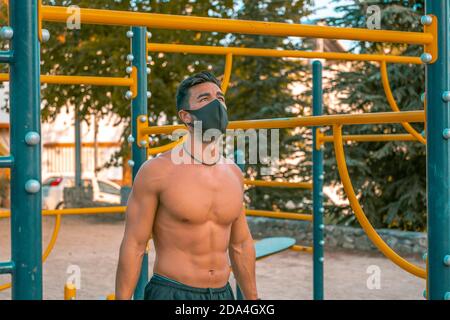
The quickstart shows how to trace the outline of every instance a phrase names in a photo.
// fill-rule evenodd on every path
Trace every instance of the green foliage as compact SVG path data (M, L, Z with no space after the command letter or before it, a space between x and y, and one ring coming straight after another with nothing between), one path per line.
M346 149L347 162L352 180L363 207L372 223L377 227L388 227L412 230L422 230L426 227L425 168L425 147L418 142L390 142L388 143L349 143ZM386 99L382 86L378 63L353 62L349 71L335 70L336 76L330 89L335 93L340 93L344 96L340 102L351 107L352 112L374 112L391 111ZM367 1L363 2L354 0L353 4L337 7L343 17L335 19L328 19L328 24L343 27L354 27L365 28L366 10L368 5L379 5L381 9L381 25L382 29L422 32L420 21L423 9L423 1ZM394 97L401 110L417 110L424 109L420 97L424 90L424 68L420 65L392 65L388 66L390 82ZM423 49L416 46L407 46L392 44L369 44L359 42L354 44L354 51L364 53L381 53L419 56ZM399 125L364 125L344 127L346 133L359 134L378 133L402 133L406 131ZM334 153L329 147L326 156L326 171L330 184L337 180ZM418 132L423 132L423 125L414 125ZM333 113L333 106L328 106L328 112ZM333 215L343 214L334 210Z
M227 101L231 120L282 117L299 115L309 108L310 99L300 96L293 96L290 86L296 82L308 82L309 65L303 61L274 58L234 57L233 70ZM119 27L82 25L81 30L67 30L65 26L46 23L44 27L50 29L53 38L43 46L42 58L45 62L42 67L43 73L80 75L125 76L125 58L129 51L129 41L125 36L127 28ZM311 0L292 1L288 0L232 1L199 0L195 1L137 1L133 8L128 1L76 1L58 0L50 3L65 6L73 4L83 7L123 10L136 10L144 12L205 16L250 20L300 23L300 18L310 13ZM152 59L151 66L152 72L148 79L152 97L149 101L149 113L152 124L176 123L175 93L178 83L186 77L202 70L209 69L219 76L223 73L225 61L224 56L169 54L151 53ZM128 136L130 109L129 103L122 98L126 88L64 86L49 86L43 93L44 103L43 118L50 121L62 110L69 105L78 107L83 118L88 122L92 113L101 117L116 113L127 126L123 136ZM310 46L296 39L215 33L166 30L149 30L153 33L150 41L157 43L172 43L220 46L225 45L261 48L304 49ZM300 198L295 205L302 207L305 203L298 195L298 191L270 190L256 188L249 191L249 206L262 209L283 208L287 199ZM306 153L294 144L304 139L302 135L288 130L280 130L282 167L285 163L284 159L294 152ZM288 165L275 177L286 178L303 177L309 181L310 163L305 162L300 165ZM129 147L123 138L124 148L111 160L111 165L119 165L121 157L129 153ZM260 165L248 166L249 175L261 178ZM155 142L163 144L169 141L167 137L154 137ZM311 197L305 192L306 199Z

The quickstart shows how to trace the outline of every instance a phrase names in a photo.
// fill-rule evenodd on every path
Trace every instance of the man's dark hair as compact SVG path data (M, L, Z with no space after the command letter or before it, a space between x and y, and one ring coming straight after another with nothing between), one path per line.
M221 83L211 72L205 71L201 72L187 78L181 82L177 90L176 99L176 103L177 111L184 109L189 109L189 100L190 94L189 92L192 87L200 84L210 82L215 84L219 87L221 87Z

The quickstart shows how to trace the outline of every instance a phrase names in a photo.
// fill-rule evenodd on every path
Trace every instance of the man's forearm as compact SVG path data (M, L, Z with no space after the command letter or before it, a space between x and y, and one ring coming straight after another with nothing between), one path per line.
M137 283L141 269L141 265L143 257L145 250L141 250L122 244L120 251L117 273L116 278L116 291L115 298L118 300L128 300L132 298L133 292Z
M256 286L255 263L255 251L254 247L253 240L249 240L239 245L232 245L229 250L230 258L231 263L234 275L243 293L245 299L250 300L254 300L258 298L257 290Z

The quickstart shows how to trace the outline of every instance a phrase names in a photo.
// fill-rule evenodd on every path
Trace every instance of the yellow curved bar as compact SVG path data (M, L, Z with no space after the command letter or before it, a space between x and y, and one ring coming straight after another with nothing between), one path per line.
M232 53L227 53L226 56L225 67L224 74L221 87L222 92L225 94L228 88L232 71L232 67L233 57Z
M365 232L374 245L389 259L400 267L408 272L421 278L426 278L426 271L423 269L407 261L390 248L378 234L367 218L362 208L354 191L352 183L348 171L344 151L342 136L342 126L336 124L333 128L333 133L335 140L334 145L338 170L346 193L352 208L358 221Z
M387 65L386 61L381 61L380 64L380 70L383 87L389 104L390 105L392 110L396 112L400 112L400 111L394 98L390 87L387 70ZM419 141L424 144L426 144L426 141L423 136L419 133L407 122L401 122L401 124L407 132L408 132L413 136Z
M187 139L187 135L185 135L183 136L177 140L162 146L150 148L146 149L148 150L147 155L150 156L165 152L172 149L178 145L182 143Z
M246 215L250 216L254 216L265 217L282 219L297 220L308 221L312 221L312 216L313 215L309 214L291 213L278 211L270 211L260 210L246 209L245 211Z
M60 216L59 214L55 216L55 222L52 235L50 240L44 253L42 259L44 263L50 254L53 249L57 239L59 232L61 224L61 214Z
M178 53L221 55L233 54L235 56L269 57L288 58L319 59L353 61L384 61L392 63L413 64L422 64L420 57L373 54L362 54L331 52L321 52L294 50L283 50L256 48L234 47L210 46L185 45L181 44L148 43L147 47L148 51L155 52Z
M59 233L61 222L61 216L59 213L57 216L56 214L55 222L51 238L47 246L42 258L42 263L44 263L50 254L53 249L57 239ZM6 290L7 289L11 287L11 283L7 283L5 284L0 286L0 291ZM2 217L4 217L3 214L4 215L6 211L2 212Z
M266 187L276 187L291 188L308 189L312 189L313 185L309 182L295 182L275 181L253 180L248 179L244 179L244 184L247 185Z

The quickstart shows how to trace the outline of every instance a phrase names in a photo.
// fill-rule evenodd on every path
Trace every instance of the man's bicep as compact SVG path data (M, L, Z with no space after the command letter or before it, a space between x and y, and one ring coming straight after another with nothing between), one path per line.
M230 242L230 246L234 245L235 244L240 244L248 240L252 240L251 234L248 225L245 213L245 212L244 208L241 213L237 219L233 222L231 229Z
M152 229L158 203L158 198L157 191L151 180L145 177L152 173L147 169L139 172L134 182L132 190L127 203L125 236L130 240L134 240L138 245L146 245L151 236Z

